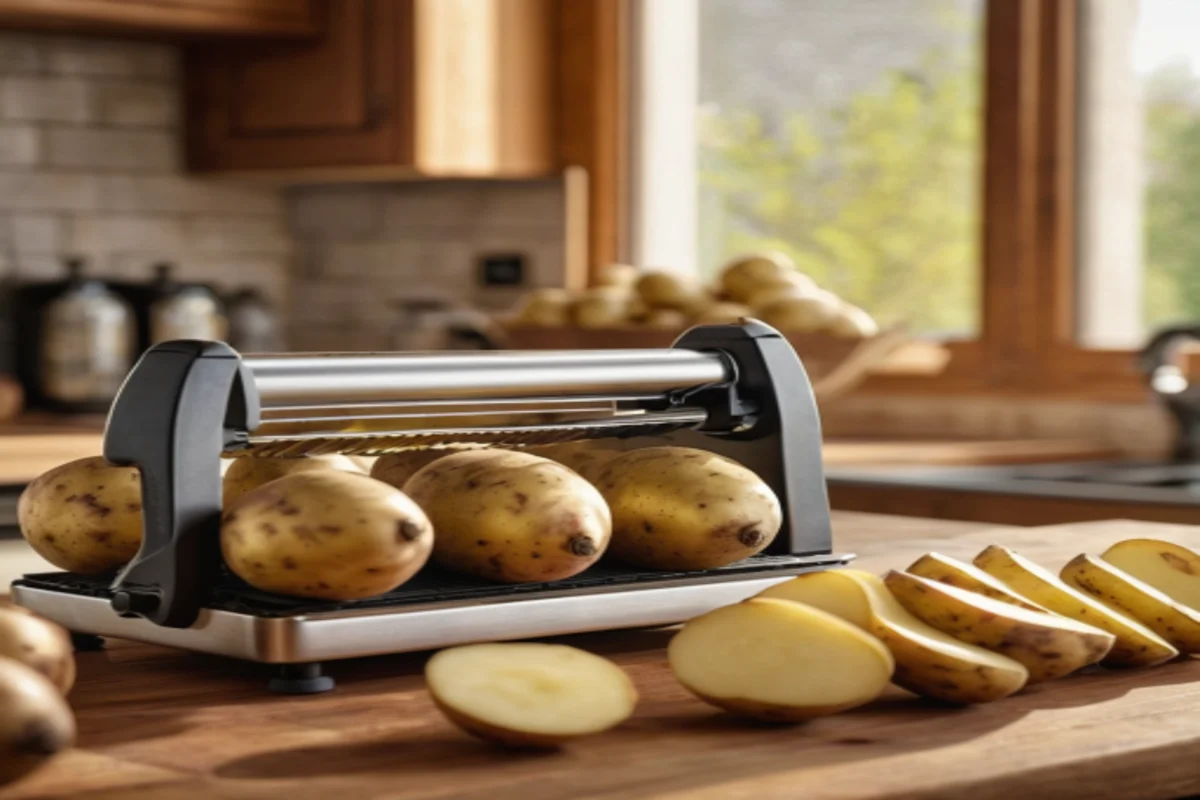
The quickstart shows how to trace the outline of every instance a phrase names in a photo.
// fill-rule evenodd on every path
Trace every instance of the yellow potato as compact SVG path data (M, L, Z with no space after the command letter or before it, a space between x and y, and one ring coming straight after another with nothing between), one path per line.
M599 733L614 727L632 715L638 699L635 687L621 668L604 658L566 645L533 643L497 643L468 645L444 650L431 657L425 669L426 685L437 705L450 721L471 734L507 745L527 747L553 747L585 735Z
M560 463L590 481L595 474L607 461L623 452L610 443L593 441L573 441L543 445L537 445L524 448L526 452Z
M849 623L833 615L801 603L760 597L709 612L687 623L671 641L668 650L669 664L679 683L702 700L736 714L772 721L795 722L843 711L874 700L888 687L895 664L889 651L878 640Z
M681 311L670 309L652 309L645 316L641 323L645 326L653 329L670 330L678 330L687 326L687 316Z
M556 462L528 453L499 450L478 450L456 453L423 468L406 483L405 491L427 512L437 532L432 558L442 567L460 573L511 583L559 580L577 574L598 560L608 545L611 533L611 515L597 489L571 470Z
M1028 682L1033 683L1055 679L1100 661L1113 646L1115 639L1113 635L1074 620L1039 611L1033 611L928 579L891 570L884 577L884 584L905 609L927 624L962 641L1008 656L1025 666L1029 672Z
M288 595L331 600L349 600L385 594L411 578L428 559L433 543L433 528L423 511L401 491L362 474L333 470L290 473L241 497L225 510L221 527L221 549L228 567L246 582L262 590Z
M68 693L74 684L76 673L73 644L68 633L56 624L37 615L15 606L0 605L0 658L9 658L22 663L46 677L64 695Z
M1200 609L1200 555L1187 548L1168 542L1150 539L1131 539L1113 545L1101 556L1104 560L1136 578L1152 586L1178 602L1192 609Z
M739 324L743 318L752 316L752 311L748 306L738 303L720 302L705 306L689 320L694 324Z
M935 552L924 555L907 568L907 573L960 588L1033 611L1047 611L1045 609L1009 589L1004 583L973 565Z
M657 569L680 570L706 570L739 561L764 550L776 536L782 524L782 509L773 491L752 471L730 460L702 450L677 447L651 447L627 452L611 459L593 474L593 480L612 512L613 526L611 553L629 564Z
M140 474L136 468L111 465L101 457L90 457L63 464L39 476L21 494L18 505L18 520L23 535L36 552L48 561L64 570L84 574L98 574L112 571L130 561L138 552L142 539L142 503Z
M0 658L0 787L27 775L58 753L71 747L76 731L74 718L64 698L49 680L23 664L7 658Z
M528 293L522 300L514 317L514 321L521 324L549 327L561 327L569 324L569 313L572 300L570 293L560 288L541 288Z
M1059 574L1062 579L1116 611L1134 618L1156 633L1181 652L1187 654L1200 654L1200 611L1179 603L1160 591L1102 560L1085 555L1080 555L1068 563Z
M479 449L470 445L449 445L440 447L417 448L388 454L378 457L370 471L369 476L402 490L406 482L424 466L448 455L467 449Z
M784 298L762 308L758 312L764 322L783 331L791 331L801 333L821 331L831 324L838 312L841 303L832 293L822 291L805 295Z
M1002 581L1012 590L1052 612L1090 625L1113 634L1117 640L1102 663L1107 666L1128 667L1157 665L1178 656L1178 651L1166 641L1139 622L1113 611L1097 601L1067 585L1056 576L1020 555L1004 547L993 545L978 554L974 560L975 565Z
M802 286L807 279L803 275L798 282L789 276L798 276L794 263L786 254L774 251L742 255L732 260L720 272L720 284L725 294L733 300L746 304L756 291L769 286L780 286L787 285Z
M287 475L304 472L337 470L361 474L362 470L355 462L343 455L330 455L295 458L240 457L234 460L222 478L222 506L227 508L241 497L267 483Z
M650 270L642 273L635 286L637 293L649 308L659 308L683 310L694 304L701 294L701 290L692 278L684 274L658 270Z
M640 276L641 272L635 265L617 263L613 263L602 268L596 276L595 283L599 286L613 286L631 289Z
M879 326L869 313L858 307L847 303L842 303L833 319L828 325L829 334L842 338L857 339L868 338L877 335L879 331Z
M588 290L571 305L571 322L578 327L588 329L620 326L626 322L630 311L631 294L627 288L614 286L602 286Z
M892 595L878 576L860 570L835 569L804 574L769 588L758 595L804 603L832 614L877 637L892 653L896 664L893 682L915 693L952 703L987 703L1004 698L1020 690L1028 679L1028 670L1014 659L962 642L926 624L909 613Z
M808 277L800 273L792 272L771 281L758 284L745 302L756 314L769 305L780 300L819 294L823 291Z

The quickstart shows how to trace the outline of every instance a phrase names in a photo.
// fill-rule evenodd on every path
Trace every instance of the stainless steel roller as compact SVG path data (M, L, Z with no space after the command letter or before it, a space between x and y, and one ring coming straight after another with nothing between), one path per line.
M732 381L737 376L731 360L719 353L666 349L644 350L505 352L447 354L359 354L251 355L244 358L264 408L282 405L332 405L342 403L433 399L441 400L527 397L531 395L568 397L645 395Z

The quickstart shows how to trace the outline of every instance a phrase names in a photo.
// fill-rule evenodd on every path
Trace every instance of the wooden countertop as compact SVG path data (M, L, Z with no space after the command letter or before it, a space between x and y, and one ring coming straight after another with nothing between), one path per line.
M106 652L80 654L78 684L71 697L80 725L80 746L1 795L2 800L39 797L154 798L471 798L644 797L692 799L739 797L875 798L886 797L1069 797L1142 798L1184 796L1200 792L1194 749L1200 736L1200 663L1188 660L1145 671L1096 671L1040 686L993 705L954 709L896 691L871 706L798 726L780 727L741 722L694 699L675 683L664 663L669 631L637 631L570 637L566 641L609 656L628 670L643 697L635 718L613 731L553 753L509 752L476 741L450 726L432 706L420 679L424 655L392 656L334 664L339 689L327 695L281 698L264 693L265 668L143 645L115 642ZM1200 547L1200 528L1139 523L1097 523L1041 529L980 528L975 524L836 513L837 546L861 553L859 565L871 569L902 566L929 549L967 556L991 541L1009 544L1054 567L1083 549L1099 550L1108 542L1135 535L1161 536Z

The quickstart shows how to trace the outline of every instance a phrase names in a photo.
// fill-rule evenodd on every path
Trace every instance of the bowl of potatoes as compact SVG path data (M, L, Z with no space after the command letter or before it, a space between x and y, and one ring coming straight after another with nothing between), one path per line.
M827 386L817 387L819 397L842 393L872 372L920 374L937 373L946 366L947 354L939 345L913 340L900 325L883 330L868 312L821 287L798 270L788 256L778 251L745 254L729 261L711 286L704 286L691 275L664 269L642 269L626 264L610 264L599 272L592 287L575 292L560 288L540 288L526 294L503 321L509 347L520 349L574 349L644 347L668 347L681 332L694 325L736 323L747 317L757 318L782 332L790 340L814 381L837 375Z

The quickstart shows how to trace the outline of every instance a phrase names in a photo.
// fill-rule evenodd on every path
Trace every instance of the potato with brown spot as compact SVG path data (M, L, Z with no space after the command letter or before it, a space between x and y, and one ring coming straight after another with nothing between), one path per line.
M71 747L76 735L75 720L64 698L49 680L23 664L7 658L0 658L0 787L17 780L32 772L58 753Z
M433 529L426 515L408 496L391 486L361 474L328 469L290 474L264 485L238 499L224 514L221 527L221 548L226 562L234 573L256 588L281 594L330 600L350 600L380 595L394 589L412 577L428 559L433 544Z
M227 508L242 496L267 483L293 473L328 470L337 470L360 474L364 471L357 463L342 455L332 455L295 458L242 457L235 459L225 472L222 481L223 496L222 500L223 508Z
M22 663L46 677L64 695L68 693L74 684L76 673L73 644L66 630L46 619L18 606L0 604L0 658L9 658Z
M23 491L18 504L18 518L22 534L39 555L64 570L84 574L100 574L114 570L128 562L136 555L142 540L142 504L140 475L137 468L114 466L101 457L90 457L63 464L39 476Z
M433 561L452 571L508 583L554 581L578 574L596 561L608 546L611 530L611 515L598 491L576 473L558 463L528 453L503 450L476 450L454 454L425 467L406 484L405 491L431 517L436 533Z
M613 513L612 555L628 563L653 569L700 570L724 566L763 551L779 533L783 515L776 495L755 473L735 462L703 450L678 447L651 447L630 451L607 461L594 475L594 481Z
M440 447L416 448L388 454L379 457L371 468L370 476L401 490L410 478L425 466L446 456L469 449L479 449L475 445L449 445Z

